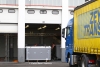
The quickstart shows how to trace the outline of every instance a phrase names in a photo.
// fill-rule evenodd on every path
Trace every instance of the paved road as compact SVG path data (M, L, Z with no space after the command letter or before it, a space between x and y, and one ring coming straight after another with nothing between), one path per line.
M44 63L43 62L37 63L34 62L33 64L32 62L30 63L26 62L28 63L0 63L0 67L69 67L67 63L57 62L50 62Z

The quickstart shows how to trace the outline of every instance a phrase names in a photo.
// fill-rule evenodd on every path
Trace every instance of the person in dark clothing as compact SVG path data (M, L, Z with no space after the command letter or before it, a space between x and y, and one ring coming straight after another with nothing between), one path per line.
M33 45L36 46L37 46L37 44Z
M52 43L52 44L51 48L52 46L51 53L51 59L53 60L57 58L56 55L56 47L54 43Z

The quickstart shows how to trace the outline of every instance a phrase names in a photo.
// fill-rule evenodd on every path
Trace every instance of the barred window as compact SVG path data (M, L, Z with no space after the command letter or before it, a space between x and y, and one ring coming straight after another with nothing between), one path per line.
M47 11L45 10L40 10L40 14L47 14Z

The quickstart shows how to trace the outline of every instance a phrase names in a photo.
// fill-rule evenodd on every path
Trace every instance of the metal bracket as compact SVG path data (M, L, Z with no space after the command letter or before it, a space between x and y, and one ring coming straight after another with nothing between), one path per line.
M52 33L33 33L29 34L31 33L26 33L25 36L58 36L58 34Z

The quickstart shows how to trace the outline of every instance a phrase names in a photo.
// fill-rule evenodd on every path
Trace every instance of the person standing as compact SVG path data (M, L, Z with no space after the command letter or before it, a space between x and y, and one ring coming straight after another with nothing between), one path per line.
M33 45L36 46L37 46L37 44Z
M51 59L54 60L57 58L56 55L56 46L54 42L53 41L51 48Z

